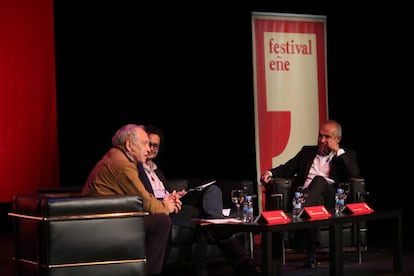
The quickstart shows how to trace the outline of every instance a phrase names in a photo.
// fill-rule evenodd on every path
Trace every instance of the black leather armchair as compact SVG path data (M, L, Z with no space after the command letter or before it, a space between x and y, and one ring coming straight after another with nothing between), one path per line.
M286 212L291 212L292 208L292 199L294 191L293 190L292 179L278 178L274 178L265 187L265 210L283 210ZM359 246L363 249L367 247L367 227L366 223L360 223L358 228L355 224L345 224L343 230L343 239L344 248L355 249ZM360 177L361 178L352 178L346 183L340 183L348 188L347 204L351 203L366 202L368 192L367 192L364 178ZM284 245L286 249L292 249L297 250L305 248L302 240L298 239L290 239L290 233L286 233ZM320 247L323 251L329 248L329 233L328 228L321 228L321 242ZM357 235L359 235L359 244L356 243L358 242ZM359 227L359 234L357 231ZM361 259L359 255L359 260Z
M173 225L167 250L165 264L169 265L182 262L192 262L195 255L196 241L195 230L191 228L183 226ZM253 181L247 180L225 180L217 180L215 184L222 190L223 199L223 208L227 208L234 209L234 204L231 200L231 189L244 189L250 194L255 194ZM169 186L177 190L192 188L208 181L209 180L195 179L169 179ZM207 258L214 258L223 257L222 253L216 245L207 245ZM245 241L246 251L250 247L249 240L243 235L241 233L239 237L243 243ZM257 202L255 202L255 210L257 210Z
M196 244L196 234L193 228L180 225L173 225L171 231L165 258L165 265L168 266L183 263L194 262L193 256L195 256ZM227 179L217 179L215 184L222 190L223 199L223 208L229 208L234 210L235 207L231 200L231 189L242 189L246 190L248 194L254 194L256 193L254 181L249 180ZM168 179L168 185L170 190L178 190L193 188L201 184L209 182L212 179L199 179L178 178L174 179ZM74 187L43 189L39 191L40 196L55 197L78 197L82 187L74 186ZM217 258L222 258L223 256L217 245L208 245L206 257L210 259ZM248 251L252 246L252 240L247 237L243 234L237 235L245 245ZM258 203L256 199L255 204L255 215L258 215ZM198 213L198 209L196 207L194 211Z
M15 246L14 251L15 269L16 275L31 276L45 275L50 276L95 275L105 276L120 275L147 275L146 268L145 233L142 217L148 214L142 211L142 202L139 196L105 196L99 197L63 196L63 194L54 194L44 195L34 194L32 195L19 195L14 198L12 211L8 215L12 217Z

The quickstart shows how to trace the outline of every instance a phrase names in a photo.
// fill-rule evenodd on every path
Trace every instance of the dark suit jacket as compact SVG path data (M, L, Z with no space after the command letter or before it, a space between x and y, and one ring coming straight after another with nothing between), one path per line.
M152 194L154 194L153 188L142 164L140 163L138 163L137 167L138 169L139 177L141 181L144 185L148 192L149 192ZM163 183L166 189L170 192L172 192L168 189L167 184L167 180L165 176L162 171L158 168L154 171L154 172Z
M277 177L286 178L295 178L295 187L303 185L309 172L314 159L318 151L318 146L305 146L291 159L284 164L281 165L270 170L273 178ZM335 181L335 183L348 182L351 177L360 177L360 172L356 157L357 155L355 151L348 149L344 149L345 153L339 156L333 156L329 177Z
M180 212L176 214L171 214L173 224L179 224L194 227L194 223L189 224L189 221L194 218L223 218L222 212L223 206L221 189L216 185L211 185L201 191L193 191L184 196L181 200L183 204ZM137 165L140 180L144 185L148 192L154 194L150 181L141 163ZM177 187L170 187L166 178L162 171L158 167L155 171L156 174L163 183L167 191L171 192Z

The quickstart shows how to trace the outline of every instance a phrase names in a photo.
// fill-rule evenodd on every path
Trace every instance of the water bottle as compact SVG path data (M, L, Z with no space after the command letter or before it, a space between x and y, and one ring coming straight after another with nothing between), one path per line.
M249 223L253 222L254 218L253 211L253 203L252 196L250 195L246 195L245 198L243 205L243 222L248 223Z
M294 195L293 202L293 209L292 214L294 218L300 216L301 213L303 208L303 203L304 199L303 197L303 193L299 191L296 191Z
M338 188L335 195L335 214L338 215L341 213L344 208L345 204L345 198L344 189L340 188Z

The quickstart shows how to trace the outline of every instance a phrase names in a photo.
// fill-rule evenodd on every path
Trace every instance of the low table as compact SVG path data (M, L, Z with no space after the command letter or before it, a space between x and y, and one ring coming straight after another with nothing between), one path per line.
M281 271L280 249L274 252L273 247L273 234L316 227L329 226L329 255L330 275L340 276L344 276L343 251L343 235L342 226L346 223L358 223L366 221L381 220L391 220L393 227L392 243L393 251L393 272L402 272L402 214L401 210L390 210L388 211L376 211L372 213L356 215L355 214L336 216L324 219L312 220L294 220L285 224L281 224L235 223L201 223L198 225L197 238L196 263L196 274L202 276L207 275L207 264L204 257L206 252L206 240L204 235L206 231L214 231L247 232L261 234L261 262L264 275L280 275ZM359 246L357 250L361 250Z

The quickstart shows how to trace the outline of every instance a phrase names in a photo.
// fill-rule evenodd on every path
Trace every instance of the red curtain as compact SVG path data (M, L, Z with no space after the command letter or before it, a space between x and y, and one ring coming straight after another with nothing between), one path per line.
M55 62L53 14L53 0L0 0L0 147L0 202L10 202L16 194L36 192L41 188L57 187L59 182L59 168L58 157Z

